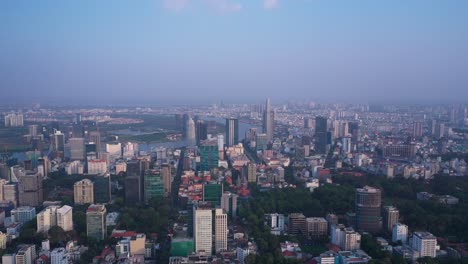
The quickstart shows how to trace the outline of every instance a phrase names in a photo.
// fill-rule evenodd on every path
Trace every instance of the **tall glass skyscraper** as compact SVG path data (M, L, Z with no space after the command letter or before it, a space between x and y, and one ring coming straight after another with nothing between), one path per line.
M226 145L228 146L232 146L238 144L238 119L231 118L227 118L226 121Z
M274 125L274 112L272 112L270 102L270 98L268 98L266 102L266 105L263 117L263 134L264 132L267 136L268 141L270 141L273 139Z

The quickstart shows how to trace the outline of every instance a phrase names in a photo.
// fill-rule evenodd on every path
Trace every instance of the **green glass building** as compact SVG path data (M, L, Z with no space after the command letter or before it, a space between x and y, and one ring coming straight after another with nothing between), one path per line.
M216 207L221 206L221 199L223 192L223 186L222 184L212 183L207 183L203 185L203 201L208 202L210 202L212 207Z
M205 141L202 141L199 147L200 161L200 166L199 170L202 171L209 171L213 168L219 167L218 166L219 154L218 145L216 140L209 140Z
M159 169L155 169L151 170L147 170L144 175L144 194L145 202L148 203L148 201L154 198L159 198L164 197L164 186L162 177L161 172Z

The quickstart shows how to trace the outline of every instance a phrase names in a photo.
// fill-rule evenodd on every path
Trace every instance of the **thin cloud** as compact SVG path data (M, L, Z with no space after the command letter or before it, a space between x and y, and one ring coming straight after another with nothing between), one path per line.
M263 3L264 8L267 9L272 9L276 8L279 4L279 0L264 0Z
M242 5L237 2L229 0L164 0L164 8L174 11L178 12L188 7L189 4L193 2L199 4L201 4L221 14L237 12L242 9Z

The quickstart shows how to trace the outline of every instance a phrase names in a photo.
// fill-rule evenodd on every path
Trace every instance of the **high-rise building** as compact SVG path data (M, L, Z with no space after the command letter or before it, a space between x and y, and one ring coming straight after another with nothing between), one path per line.
M122 147L121 143L114 142L116 143L107 143L106 146L106 152L109 153L110 158L112 159L116 159L121 157L122 155Z
M202 120L197 120L196 123L196 130L195 128L196 134L196 143L198 146L202 140L206 140L208 135L208 124L206 123Z
M274 113L271 109L270 100L270 98L267 98L265 108L263 115L263 133L265 133L268 141L270 141L273 139L274 127Z
M199 147L200 161L200 169L198 170L204 171L208 171L214 168L218 167L219 155L218 149L218 145L216 140L206 140L201 142Z
M101 152L101 135L99 131L91 131L89 134L89 142L93 142L96 146L96 151L97 153Z
M70 257L67 253L65 248L61 247L53 249L50 253L50 258L51 264L63 264L70 263L71 261Z
M258 151L263 150L267 150L268 148L268 135L265 133L258 133L256 136L256 150Z
M87 161L88 174L91 175L103 175L107 173L107 163L105 160L99 159L93 159Z
M310 218L306 218L306 220L307 234L312 238L323 238L327 236L328 228L328 223L325 218L321 217L308 217Z
M366 187L356 189L356 197L355 202L356 210L356 226L358 230L371 233L378 233L381 229L382 225L381 208L381 193L380 189L368 186L364 186Z
M195 245L195 252L204 252L208 256L212 255L213 232L212 221L212 212L211 208L203 207L199 206L193 208L193 233Z
M277 235L281 235L281 232L285 231L285 218L283 214L280 214L276 213L274 214L266 214L264 215L265 225L267 225L271 228L270 229L271 234Z
M97 176L93 177L94 193L94 203L100 203L104 204L109 202L111 198L111 179L109 175L103 175L101 176Z
M74 203L77 204L93 204L94 202L94 185L92 181L88 179L84 179L82 180L74 183Z
M126 171L127 169L127 174L125 178L125 200L127 204L141 203L143 199L143 178L142 176L143 172L140 160L130 160L127 163Z
M3 186L3 200L12 202L15 208L18 206L18 185L17 183L13 183L9 182L11 183L5 184Z
M220 253L222 251L227 250L227 236L228 232L227 221L227 214L224 213L222 209L215 209L215 251L216 253Z
M18 198L20 206L31 206L35 207L40 205L43 201L43 188L42 175L37 172L33 171L25 171L25 173L18 176Z
M318 116L320 117L316 117L315 124L315 151L320 154L326 154L327 146L327 118Z
M255 163L251 162L247 165L247 167L248 173L247 171L248 178L248 182L252 182L255 183L257 182L256 165Z
M383 212L383 225L386 231L392 232L393 227L399 220L399 212L397 208L393 206L385 206Z
M288 215L289 220L289 224L288 228L289 230L289 234L294 235L300 235L298 234L306 235L307 233L306 217L301 213L292 213Z
M103 240L106 236L106 216L107 214L105 206L101 204L93 204L88 207L86 213L87 233L87 237L92 237L98 240Z
M24 125L24 121L23 114L21 113L9 113L4 116L4 121L5 127L21 127Z
M384 145L382 148L382 155L387 158L411 158L415 156L416 152L416 148L414 144L397 144L393 145L387 144L389 145Z
M65 148L65 136L61 131L55 130L53 135L52 136L51 142L52 146L52 150L56 152L64 152Z
M227 118L226 121L226 145L229 146L237 145L239 140L238 131L238 119L231 118Z
M188 146L195 146L196 144L196 139L195 124L193 119L189 117L187 121L186 130L186 138Z
M163 179L164 189L165 194L168 195L171 193L172 176L172 172L171 167L170 165L166 163L161 166L161 174Z
M443 123L439 123L437 127L436 126L436 130L435 137L439 139L444 137L445 133L445 124Z
M223 186L222 184L212 183L207 183L203 184L203 201L206 202L210 202L211 206L213 207L220 206L221 204L221 199L223 192Z
M400 223L397 223L393 225L392 232L392 242L396 243L396 242L400 241L404 244L408 243L407 242L408 236L408 226Z
M73 160L84 160L85 156L85 139L83 138L70 138L68 141L68 146L70 150L70 159Z
M430 257L435 258L436 254L437 240L435 236L428 232L415 232L413 233L412 244L412 248L419 252L419 256L420 258L425 257Z
M144 178L144 194L145 202L147 203L152 199L164 197L164 185L161 173L161 170L157 169L152 169L154 170L149 170L145 171Z
M25 223L31 220L35 217L36 217L36 212L35 207L27 206L22 206L24 207L19 207L15 209L11 210L11 218L12 222L23 223Z
M224 209L225 212L232 217L236 217L237 213L237 201L238 195L230 192L225 192L222 194L221 201L221 208Z
M44 209L44 210L37 214L37 232L44 232L42 233L48 232L49 229L54 226L59 226L65 231L69 231L73 230L73 215L72 211L73 211L72 207L65 205L61 207L57 206L50 206Z
M416 138L422 137L423 131L423 129L422 122L413 122L412 125L412 135L415 139Z
M304 117L304 128L308 128L306 129L313 128L314 126L314 119L309 117Z
M36 247L34 244L30 244L24 245L25 244L21 245L15 257L15 263L18 264L33 264L37 256L36 251Z
M332 225L331 230L331 242L336 245L338 245L341 249L346 251L355 250L360 248L360 245L361 235L352 228L350 227L346 228L343 224L339 224L337 225Z

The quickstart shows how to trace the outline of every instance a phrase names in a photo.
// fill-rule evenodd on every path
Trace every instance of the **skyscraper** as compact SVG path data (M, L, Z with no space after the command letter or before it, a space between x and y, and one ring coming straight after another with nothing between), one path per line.
M206 140L207 138L208 132L208 125L202 120L197 120L196 123L196 130L195 128L196 134L196 143L198 146L202 140Z
M383 225L386 231L392 232L393 227L399 220L399 212L397 208L393 206L385 206L384 209L383 214L384 212L383 219Z
M207 184L203 184L203 201L206 202L210 202L213 207L222 205L221 204L221 197L223 193L223 186L222 184L212 183L205 183Z
M101 152L101 136L99 131L91 131L89 134L89 141L95 143L96 147L96 151L97 153Z
M92 181L88 179L84 179L82 180L74 183L74 203L77 204L90 204L94 203L94 185Z
M69 231L73 230L73 208L69 206L65 205L61 207L57 206L50 206L45 209L37 214L37 232L48 232L49 229L54 226L59 226L65 231Z
M247 170L248 170L247 175L248 173L248 182L256 183L257 182L256 165L254 162L250 162L248 165Z
M315 126L315 151L320 154L326 154L327 140L327 119L324 117L319 117L316 117Z
M238 119L231 118L227 118L226 121L226 145L228 146L232 146L238 144Z
M263 116L263 134L264 132L267 136L267 140L270 141L273 139L274 125L274 112L272 112L270 102L270 98L267 98L266 103L266 105Z
M164 189L165 194L168 195L171 193L172 174L170 165L166 163L161 166L161 174L163 179Z
M366 187L356 189L356 198L355 202L356 208L356 226L359 231L369 232L374 234L380 231L382 226L381 207L381 193L380 189L368 186L364 186Z
M142 175L142 169L140 160L130 160L127 163L126 171L127 169L127 174L125 178L125 200L127 204L132 204L141 202L143 198Z
M157 169L152 169L154 170L149 170L145 171L144 178L144 194L145 202L148 203L151 199L163 197L164 195L164 186L162 177L161 172L161 170Z
M228 232L227 221L227 214L224 213L222 209L215 209L215 252L218 253L222 251L227 249L227 236Z
M232 217L236 217L237 213L237 201L238 195L230 192L225 192L222 194L221 201L221 208L223 208L226 213Z
M423 122L413 122L412 127L412 135L415 139L416 138L422 137L423 132L422 123Z
M70 138L68 142L68 146L70 149L70 159L73 160L84 160L85 156L85 142L84 138Z
M88 207L86 213L87 235L87 237L92 237L98 240L103 240L106 235L106 216L107 214L105 205L100 204L93 204Z
M19 193L18 191L19 205L22 206L34 206L32 207L39 206L43 201L43 186L42 177L39 173L32 171L25 171L24 174L18 176L18 187Z
M199 147L200 161L200 166L199 170L204 171L208 171L218 166L219 154L218 145L216 140L206 140L201 142Z
M188 146L195 146L196 144L196 140L195 125L194 121L190 116L187 121L186 130L186 138Z
M193 233L195 245L195 251L198 252L202 251L206 253L207 257L212 255L212 243L213 239L212 220L212 212L211 208L207 207L203 207L199 206L193 208Z

